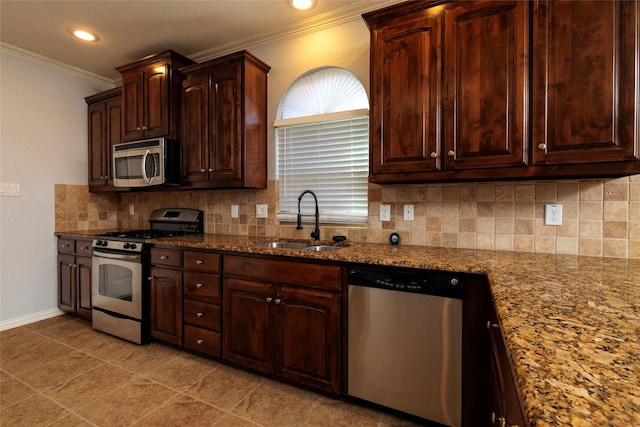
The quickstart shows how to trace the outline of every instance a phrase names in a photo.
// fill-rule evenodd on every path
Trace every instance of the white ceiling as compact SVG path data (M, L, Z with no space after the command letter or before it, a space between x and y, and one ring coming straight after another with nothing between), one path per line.
M109 79L118 79L120 75L115 68L154 53L172 49L197 61L203 60L281 38L353 19L359 19L360 14L399 2L399 0L319 0L315 8L307 12L297 11L290 7L287 0L145 0L130 1L109 0L0 0L0 39L3 45L7 44ZM76 41L68 33L68 27L87 27L98 33L101 39L96 44Z

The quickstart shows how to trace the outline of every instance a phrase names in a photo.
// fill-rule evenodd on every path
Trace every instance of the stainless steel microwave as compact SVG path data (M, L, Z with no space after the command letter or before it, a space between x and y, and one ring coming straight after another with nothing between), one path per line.
M178 141L165 138L154 138L113 145L113 159L114 185L118 187L143 187L164 184L178 184L180 177L180 150Z

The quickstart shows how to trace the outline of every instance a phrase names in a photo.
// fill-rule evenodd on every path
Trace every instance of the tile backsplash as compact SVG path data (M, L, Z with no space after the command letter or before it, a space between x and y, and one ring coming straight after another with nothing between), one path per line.
M321 239L329 239L334 235L345 235L352 241L383 243L388 241L389 234L394 231L400 234L402 243L411 245L603 256L625 258L640 258L640 175L614 179L467 183L399 185L369 185L369 216L367 225L355 226L321 225ZM202 209L205 215L205 231L211 233L294 238L308 238L312 228L308 225L301 231L295 230L295 224L280 224L276 217L278 194L277 181L271 180L265 190L151 191L117 193L89 193L87 186L55 184L55 231L85 230L111 228L148 228L148 215L154 209L164 207L180 207ZM563 204L562 226L544 226L544 206L551 203ZM391 221L379 221L380 204L391 204ZM268 204L268 219L256 218L255 204ZM404 204L414 204L414 221L403 220ZM239 205L238 218L231 218L231 204ZM128 209L132 204L135 213L131 216Z

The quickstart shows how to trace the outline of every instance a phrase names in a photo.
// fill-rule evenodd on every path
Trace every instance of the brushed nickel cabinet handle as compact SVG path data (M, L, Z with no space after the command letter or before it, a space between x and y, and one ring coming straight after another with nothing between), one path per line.
M205 314L202 312L197 312L196 315L199 319L201 317Z
M195 285L197 289L199 289L203 287L205 285L201 283L198 283Z
M159 257L161 258L159 259L163 260L167 260L168 258L168 256L163 255Z
M448 151L447 155L450 157L454 157L455 156L455 152L453 150L449 150L451 151Z
M538 149L542 150L546 150L547 148L547 144L543 143L541 143L538 145Z
M197 264L199 265L204 263L204 261L202 260L198 260L200 259L196 260L196 264Z
M270 302L274 299L271 297L267 297L266 300L267 303L272 303Z
M200 345L204 343L204 339L198 339L196 340L197 344L198 344Z

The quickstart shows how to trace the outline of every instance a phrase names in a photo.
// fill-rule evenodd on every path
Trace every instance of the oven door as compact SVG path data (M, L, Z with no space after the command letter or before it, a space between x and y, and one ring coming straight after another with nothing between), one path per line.
M138 320L142 320L142 270L141 255L117 254L99 251L94 249L92 264L92 306Z

